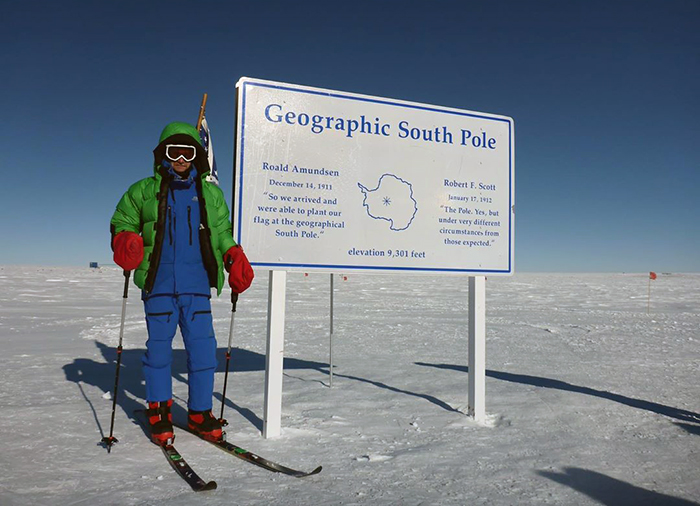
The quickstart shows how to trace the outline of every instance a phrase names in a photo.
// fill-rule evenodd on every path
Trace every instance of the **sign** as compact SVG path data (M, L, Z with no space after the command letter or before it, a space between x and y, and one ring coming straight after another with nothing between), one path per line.
M243 78L238 82L236 159L234 195L234 239L244 247L253 266L279 270L360 270L382 272L432 272L501 275L513 274L514 238L514 123L509 117L289 84Z

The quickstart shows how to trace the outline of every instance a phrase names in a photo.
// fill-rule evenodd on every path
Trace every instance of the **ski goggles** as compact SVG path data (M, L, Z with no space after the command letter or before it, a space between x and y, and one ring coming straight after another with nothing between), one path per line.
M176 161L182 157L186 162L191 162L195 158L196 154L196 147L189 145L170 145L166 145L165 155L168 159L172 161Z

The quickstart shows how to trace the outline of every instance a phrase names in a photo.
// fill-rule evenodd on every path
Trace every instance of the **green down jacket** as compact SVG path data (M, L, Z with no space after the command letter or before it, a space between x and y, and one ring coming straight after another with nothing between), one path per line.
M159 144L154 150L154 175L134 183L121 198L110 221L112 237L124 230L142 234L144 245L144 259L135 271L134 281L137 286L147 292L152 290L159 264L163 240L165 236L165 220L167 204L167 191L172 177L161 164L165 156L165 144L184 144L193 145L198 149L193 163L197 170L198 176L195 180L200 208L201 223L199 229L203 263L207 272L210 286L217 288L217 294L220 294L224 283L223 256L230 248L236 245L232 237L232 228L229 218L229 211L222 192L219 187L204 180L210 171L206 153L200 142L198 133L194 127L185 123L175 122L167 125L161 134Z

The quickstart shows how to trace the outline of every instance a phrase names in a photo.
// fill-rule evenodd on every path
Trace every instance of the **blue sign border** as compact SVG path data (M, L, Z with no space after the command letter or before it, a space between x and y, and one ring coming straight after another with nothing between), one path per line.
M236 210L238 223L236 243L241 244L242 218L241 208L243 200L243 172L245 151L245 131L246 93L248 86L274 89L365 102L429 111L503 122L508 123L509 153L509 245L508 270L494 270L406 267L392 267L322 264L269 263L257 262L250 262L254 266L277 268L290 267L304 269L312 269L316 268L346 270L402 271L431 272L480 273L499 273L508 274L512 273L513 251L512 215L513 197L513 164L512 122L506 119L440 108L433 106L401 103L386 99L351 96L336 92L329 92L294 88L279 84L274 84L243 80L241 100L240 159L240 169L238 182L239 206Z

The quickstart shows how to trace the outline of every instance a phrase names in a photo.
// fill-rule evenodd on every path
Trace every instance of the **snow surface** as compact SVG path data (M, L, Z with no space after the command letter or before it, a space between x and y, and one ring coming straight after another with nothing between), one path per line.
M109 430L123 280L118 268L0 267L0 466L0 505L185 505L196 504L351 505L358 504L435 505L588 505L688 505L700 500L700 274L661 275L651 286L651 312L647 314L647 274L524 274L487 280L487 424L479 425L466 416L467 380L467 278L347 274L347 282L336 276L333 389L328 388L328 274L288 275L285 375L282 436L268 440L261 438L266 335L267 273L259 271L255 284L239 301L234 334L233 372L228 387L229 440L282 464L309 470L322 463L322 474L302 480L270 473L234 458L189 435L177 434L176 446L204 479L218 481L218 490L195 495L174 472L131 415L144 402L139 359L144 349L145 327L141 302L132 284L127 312L115 434L120 441L110 454L97 443ZM174 362L175 417L183 418L186 398L186 358L178 335ZM228 336L230 303L226 295L213 301L221 368ZM216 377L215 414L220 408L223 372Z

